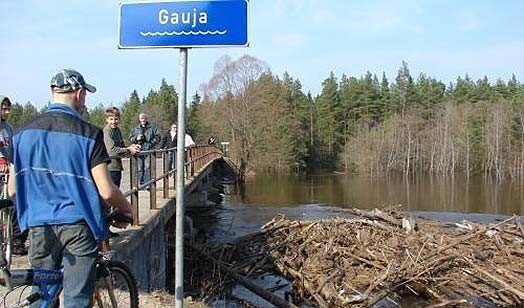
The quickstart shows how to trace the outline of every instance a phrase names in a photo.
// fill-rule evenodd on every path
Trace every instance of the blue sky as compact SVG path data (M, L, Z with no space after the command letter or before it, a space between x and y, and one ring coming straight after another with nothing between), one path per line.
M485 75L493 81L498 78L509 79L513 73L524 83L524 0L493 1L489 0L463 1L357 1L335 0L250 0L250 47L210 48L189 50L188 98L212 77L214 63L224 54L236 59L246 53L266 62L275 74L281 75L286 71L303 82L303 91L318 95L323 80L333 71L338 78L343 74L359 77L368 70L380 76L384 70L391 81L404 59L414 77L423 72L447 83L467 73L476 80ZM135 88L143 97L151 88L158 89L162 77L178 88L179 50L172 49L117 50L118 1L106 0L0 0L0 93L21 104L30 101L38 107L50 100L49 82L54 72L61 68L72 67L82 72L88 81L97 86L98 92L88 98L88 104L121 104Z

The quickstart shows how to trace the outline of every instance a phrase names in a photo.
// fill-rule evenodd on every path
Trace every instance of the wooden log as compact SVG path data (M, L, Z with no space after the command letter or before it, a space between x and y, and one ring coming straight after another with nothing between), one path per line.
M468 260L472 267L477 271L481 273L485 276L489 278L497 283L503 287L503 288L519 297L522 300L524 300L524 292L515 288L511 285L509 284L505 281L486 271L481 268L472 262Z
M270 292L258 286L252 282L246 277L239 274L232 269L227 265L220 261L214 258L205 252L195 245L190 246L198 253L202 255L210 260L217 265L220 269L224 271L238 281L248 289L259 296L263 298L272 304L280 308L298 308L297 306L291 303L284 300Z
M512 235L524 238L524 230L520 233L508 230L501 227L497 227L493 229L497 229L495 230L506 233Z
M516 220L516 224L517 228L521 231L522 237L524 237L524 229L522 225L520 219L521 221L521 217L517 217Z
M446 262L451 260L457 258L456 256L452 255L449 255L442 257L430 263L426 264L425 269L419 272L413 277L406 279L406 280L399 283L392 288L393 291L406 284L416 280L423 275L429 272L434 270L436 266L437 268Z
M392 231L392 227L379 222L375 220L365 219L356 219L355 222L357 222L375 227L390 232Z
M423 294L426 298L430 299L436 302L443 302L446 300L441 296L426 283L414 282L408 284L412 289L416 290L419 294Z
M298 271L290 267L283 267L282 265L278 265L280 269L287 272L297 279L303 283L303 286L306 290L315 300L320 307L324 308L333 307L332 301L334 303L338 306L347 306L350 304L362 302L366 299L366 295L359 294L351 297L345 296L339 293L329 281L329 279L327 279L324 284L323 282L316 288L314 288L314 284L309 281ZM326 299L332 300L329 302Z
M387 268L382 265L377 263L378 262L373 262L364 258L353 254L348 252L344 252L344 254L358 261L368 265L372 267L375 267L382 270L386 269Z
M478 236L486 232L487 230L494 229L511 221L515 219L515 217L512 217L499 223L495 225L487 227L488 228L482 228L479 230L471 234L465 236L456 241L441 248L440 248L434 253L427 258L432 257L443 252L460 244Z
M294 277L303 283L303 286L314 299L321 308L327 308L331 306L315 291L315 290L309 281L307 281L301 273L290 267L285 267L285 268L281 265L278 266L281 268L281 271L287 272Z
M402 228L402 221L384 212L377 209L373 211L365 211L355 208L349 210L356 215L372 219L379 219L389 223L396 227L401 228Z
M499 287L501 286L497 284L492 281L485 279L478 274L469 269L462 269L463 272L473 277L474 277L480 281L485 285L486 285L490 287L495 290L493 291L481 293L480 297L483 294L494 294L498 295L496 297L492 296L488 296L488 298L498 306L505 306L508 304L514 304L514 302L503 295L502 291L508 291ZM503 299L502 303L499 299Z
M460 304L468 303L469 302L465 299L459 299L455 300L449 300L445 301L435 304L427 306L425 307L430 308L451 307L455 307L459 305Z
M524 289L524 278L520 277L517 277L507 270L503 268L498 268L497 267L496 272L511 280L513 284L516 284L519 288Z
M504 244L498 235L495 235L493 238L493 242L498 249L508 257L510 257L510 253L508 251L504 246Z

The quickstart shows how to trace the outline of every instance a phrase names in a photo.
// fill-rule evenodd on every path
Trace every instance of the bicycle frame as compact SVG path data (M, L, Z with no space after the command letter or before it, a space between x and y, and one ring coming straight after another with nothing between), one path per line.
M12 229L11 212L12 202L3 202L0 208L0 224L2 224L0 232L0 243L3 247L0 247L5 253L5 257L7 261L7 266L9 267L11 262L12 252L12 238L13 234ZM7 184L7 180L8 176L5 174L0 174L0 184L2 187L0 193L0 199L4 200L8 199Z
M109 254L110 250L110 244L108 239L105 239L100 245L99 257L98 262L100 270L107 271L106 263L110 260ZM101 274L109 290L109 294L111 303L113 307L118 307L118 304L115 298L114 293L114 287L112 282L109 278L109 272L105 272ZM95 287L94 296L94 302L96 302L100 297L98 288Z
M37 287L37 290L28 296L22 301L12 307L22 307L30 305L38 300L42 301L40 308L45 308L49 307L53 301L58 295L62 288L63 274L61 270L28 269L21 269L9 270L6 268L1 268L2 276L0 279L0 285L6 286L7 291L2 302L4 301L6 296L14 290L22 286L33 286Z
M3 302L6 296L17 288L23 286L33 286L37 287L37 291L24 298L26 299L15 305L15 307L20 307L27 306L38 300L42 300L41 308L49 307L51 303L57 296L62 287L63 273L61 270L31 269L18 269L10 270L8 261L3 250L0 248L0 271L2 275L0 278L0 285L5 286L7 290L2 301ZM13 205L11 200L4 200L0 200L0 208L7 209Z
M30 269L17 269L12 271L7 270L7 275L4 274L5 285L8 286L8 293L17 288L23 286L33 286L37 287L37 291L26 297L25 300L15 305L15 307L19 307L28 306L38 300L42 301L40 308L50 307L51 302L58 296L62 286L63 276L62 271L58 270ZM2 280L0 280L0 284L4 285Z
M24 307L41 300L41 308L51 307L55 302L63 288L63 270L29 269L16 269L10 270L4 251L0 249L0 285L5 286L7 290L3 297L0 296L0 306L5 305L6 298L10 293L19 288L25 286L34 286L31 294L11 307ZM118 302L114 293L115 287L111 278L111 260L109 252L109 240L106 240L101 243L99 256L97 262L97 282L100 278L107 290L110 302L112 307L118 307ZM101 293L99 288L95 286L93 296L94 304L101 304ZM0 200L0 208L8 208L13 205L11 200ZM131 299L132 307L137 307L138 303L138 297L136 292L133 299ZM134 287L129 290L136 290L136 281L132 279ZM132 276L128 269L128 273Z

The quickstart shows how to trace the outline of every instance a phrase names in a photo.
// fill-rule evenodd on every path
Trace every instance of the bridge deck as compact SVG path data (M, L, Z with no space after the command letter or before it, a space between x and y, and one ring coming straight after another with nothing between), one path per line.
M139 191L139 223L135 226L129 226L125 229L110 228L112 231L120 235L111 239L111 245L118 247L132 241L134 234L139 230L143 228L154 215L160 212L168 203L170 201L175 199L176 192L175 187L175 176L169 176L169 198L164 198L162 180L157 182L156 197L156 209L150 209L150 192L146 190ZM122 176L121 190L124 192L129 191L131 187L130 183L129 158L123 159L124 170ZM25 268L28 266L28 262L27 256L13 256L12 264L12 268ZM162 174L162 159L157 157L156 165L157 173L157 177ZM186 180L185 183L186 190L192 184L196 177L193 177ZM208 163L201 171L205 169L210 163Z

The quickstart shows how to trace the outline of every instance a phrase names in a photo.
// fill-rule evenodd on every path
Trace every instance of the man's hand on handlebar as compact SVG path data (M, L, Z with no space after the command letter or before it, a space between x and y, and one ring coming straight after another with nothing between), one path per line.
M122 213L117 210L115 210L109 214L108 218L108 222L111 226L122 229L126 228L127 226L133 222L133 218L132 214L128 213Z

